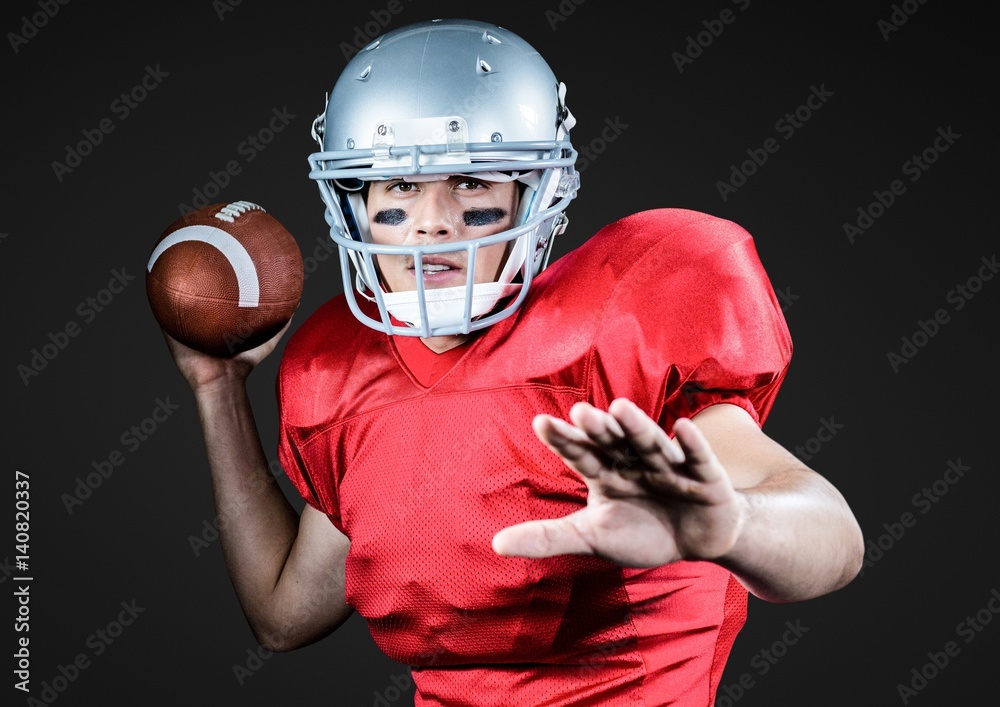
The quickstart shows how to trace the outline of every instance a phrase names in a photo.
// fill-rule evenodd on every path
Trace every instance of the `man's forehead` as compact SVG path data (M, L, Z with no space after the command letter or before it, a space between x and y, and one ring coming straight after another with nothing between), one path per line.
M481 172L445 174L412 174L393 178L400 179L407 182L421 182L442 181L457 177L475 179L484 181L504 183L516 180L521 174L517 172L483 171Z

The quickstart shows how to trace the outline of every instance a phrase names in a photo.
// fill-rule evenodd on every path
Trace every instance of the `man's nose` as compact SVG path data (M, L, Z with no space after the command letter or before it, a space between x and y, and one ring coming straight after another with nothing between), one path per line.
M444 189L431 187L426 189L412 211L412 224L413 234L422 238L446 239L454 234L455 224L455 206Z

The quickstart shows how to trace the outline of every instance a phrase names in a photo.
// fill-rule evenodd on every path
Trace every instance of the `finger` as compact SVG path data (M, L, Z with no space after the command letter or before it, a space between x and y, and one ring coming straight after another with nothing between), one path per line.
M494 535L492 545L495 552L503 556L534 558L541 558L564 554L594 554L591 545L587 542L576 523L583 509L562 518L530 521L505 528Z
M641 483L645 469L632 466L630 461L622 462L611 460L606 452L596 446L583 431L558 418L538 414L533 421L533 428L543 443L563 460L567 467L577 472L586 486L589 498L609 497L607 498L632 497L641 491Z
M594 442L603 447L621 446L622 442L626 440L626 434L616 419L611 415L585 402L578 402L572 406L569 412L569 418L576 426L584 431Z
M649 417L629 399L620 398L613 401L609 407L609 412L618 421L628 440L641 460L654 471L667 471L674 465L682 464L685 459L680 447L668 437L656 422Z
M539 439L552 451L563 459L566 464L586 477L596 478L604 467L604 460L597 454L598 450L585 432L561 419L540 413L533 418L532 427Z
M707 439L694 422L686 418L681 418L676 421L673 429L675 438L687 460L688 473L694 478L704 481L713 481L719 478L722 472L721 467Z
M584 431L597 448L606 468L631 481L639 480L645 470L620 424L612 415L585 402L578 402L569 410L569 417L578 428Z

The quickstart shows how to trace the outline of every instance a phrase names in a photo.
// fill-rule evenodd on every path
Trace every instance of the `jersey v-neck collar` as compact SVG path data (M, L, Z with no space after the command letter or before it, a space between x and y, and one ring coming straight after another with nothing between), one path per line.
M424 388L430 388L443 376L454 367L467 351L475 339L474 337L440 354L433 351L418 337L400 336L392 336L393 344L400 360L412 378Z

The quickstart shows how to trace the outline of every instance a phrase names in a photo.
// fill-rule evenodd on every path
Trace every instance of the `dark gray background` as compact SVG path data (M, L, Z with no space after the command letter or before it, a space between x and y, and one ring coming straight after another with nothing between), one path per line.
M217 200L259 202L291 230L308 260L327 236L317 189L307 177L311 123L346 59L342 46L381 17L388 28L440 16L477 16L515 30L540 50L567 85L576 145L601 151L586 166L560 255L609 222L639 209L678 205L733 219L752 232L775 287L785 297L796 356L765 431L787 446L813 450L809 462L844 491L873 547L865 574L840 592L796 605L769 605L751 598L749 622L736 642L717 705L902 705L897 685L914 682L914 669L932 677L907 703L925 707L991 701L1000 634L996 537L997 487L995 341L1000 280L986 280L970 300L948 296L996 254L994 93L995 59L982 8L942 2L870 3L864 11L831 3L700 2L653 5L639 2L466 3L452 2L301 3L101 3L15 0L2 11L4 187L0 234L6 343L3 347L5 504L10 514L0 545L6 626L13 627L14 471L30 473L31 695L62 706L100 704L266 705L296 703L343 705L404 704L407 670L379 654L358 616L318 645L261 660L232 591L216 540L194 551L191 537L209 539L215 517L195 407L149 312L142 277L152 243L192 197L233 159L241 166ZM265 449L274 457L276 422L273 383L280 348L250 379ZM337 263L327 257L307 276L301 317L341 290ZM725 201L716 183L771 137L781 148ZM852 244L843 229L898 178L907 190ZM57 177L53 165L106 118L113 128L73 171ZM673 57L725 10L734 20L681 72ZM267 125L274 109L296 116L251 162L238 146ZM940 309L948 319L895 371L888 357ZM775 123L804 104L813 86L832 94L788 140ZM960 135L915 182L903 164L933 145L939 129ZM21 369L71 322L79 328L45 368L25 381ZM81 502L66 506L79 483L117 451L122 463ZM140 84L149 67L161 71L159 83L125 118L114 101ZM178 407L139 445L121 436L152 415L158 399ZM135 278L98 313L88 314L86 299L99 296L116 272ZM15 633L5 628L3 674L12 682ZM942 669L923 668L951 640L957 649ZM124 602L142 610L127 626L116 625ZM935 485L948 492L933 504L914 497ZM886 35L879 25L894 15L908 19ZM809 445L826 420L837 434ZM971 633L960 625L978 612L982 631ZM968 468L961 477L945 474L950 461ZM788 624L808 630L791 645ZM26 695L4 686L14 705ZM286 477L281 486L301 505Z

